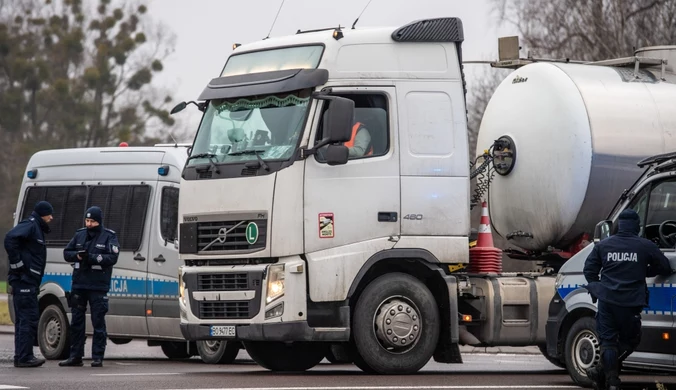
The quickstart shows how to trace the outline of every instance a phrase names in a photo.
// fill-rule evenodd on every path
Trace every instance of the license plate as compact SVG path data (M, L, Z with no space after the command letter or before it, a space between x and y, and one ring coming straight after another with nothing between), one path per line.
M210 336L215 337L235 337L236 335L236 327L234 326L211 326L210 329Z

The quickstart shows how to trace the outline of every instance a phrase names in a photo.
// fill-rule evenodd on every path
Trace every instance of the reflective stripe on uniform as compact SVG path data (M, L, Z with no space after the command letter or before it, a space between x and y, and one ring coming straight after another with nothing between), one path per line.
M42 273L36 270L31 268L30 271L38 275L42 275L40 274Z
M102 270L102 266L98 265L92 265L91 268L97 270Z
M24 265L23 261L19 261L18 263L12 264L10 262L10 267L11 269L15 269L23 267Z

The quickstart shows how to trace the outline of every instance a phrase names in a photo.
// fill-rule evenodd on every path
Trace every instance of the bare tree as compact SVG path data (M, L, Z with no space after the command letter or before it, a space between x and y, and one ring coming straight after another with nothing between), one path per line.
M636 48L656 45L673 44L676 40L676 0L559 0L555 1L541 0L493 0L499 19L512 24L518 28L524 44L535 56L543 56L593 61L632 55Z

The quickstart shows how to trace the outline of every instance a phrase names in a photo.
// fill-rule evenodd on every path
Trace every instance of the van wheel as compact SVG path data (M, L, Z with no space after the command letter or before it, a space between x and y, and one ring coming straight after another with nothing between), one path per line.
M197 340L197 349L200 357L203 362L209 364L230 364L234 362L240 350L240 343L235 341L215 340Z
M358 354L362 357L365 365L380 374L412 374L422 368L433 356L439 337L439 313L434 296L424 284L412 276L401 273L391 273L379 277L370 283L360 296L356 305L352 329Z
M66 359L70 353L70 338L68 321L66 315L58 305L53 304L46 307L41 314L38 325L38 344L41 352L44 357L49 360Z
M583 387L592 387L592 381L586 376L586 369L596 366L600 361L600 342L596 332L596 326L594 318L590 317L582 317L575 322L570 329L566 337L565 350L564 355L567 371L576 384Z
M187 350L186 342L163 341L160 345L163 352L167 358L172 359L186 359L192 357Z
M551 363L556 366L560 368L566 368L565 363L566 362L563 362L557 358L550 357L547 352L547 350L546 345L540 344L538 347L543 356Z
M317 365L325 356L328 348L326 344L318 342L294 342L290 343L276 342L244 341L243 343L247 352L254 361L259 365L272 371L291 372L296 372L305 371Z

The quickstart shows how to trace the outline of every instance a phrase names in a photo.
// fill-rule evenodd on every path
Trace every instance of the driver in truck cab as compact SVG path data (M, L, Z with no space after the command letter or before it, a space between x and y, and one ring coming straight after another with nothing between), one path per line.
M618 233L596 244L586 260L583 272L588 283L587 289L595 303L598 299L598 307L596 317L596 326L601 345L601 360L599 365L587 370L587 375L594 383L595 389L619 389L621 382L619 378L620 364L639 345L641 329L641 312L648 304L646 277L653 277L659 275L667 276L674 272L671 268L668 259L652 241L639 237L640 225L639 215L633 210L628 209L621 212L618 218Z

